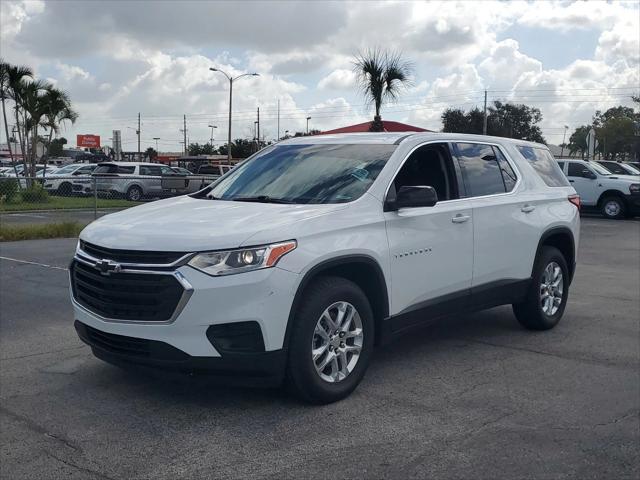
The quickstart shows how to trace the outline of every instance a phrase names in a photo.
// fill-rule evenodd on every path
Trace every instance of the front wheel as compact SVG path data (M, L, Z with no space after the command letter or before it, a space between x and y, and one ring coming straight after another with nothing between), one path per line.
M531 283L524 301L513 305L513 310L519 322L526 328L534 330L547 330L552 328L560 321L566 306L569 290L569 272L565 258L557 248L549 246L544 246L536 262Z
M67 182L63 182L58 188L57 191L58 195L65 196L70 196L72 193L72 187L71 183Z
M348 396L357 386L363 378L370 361L374 343L374 324L373 315L368 299L359 287L351 281L337 277L323 277L313 282L305 291L300 306L293 319L287 370L287 386L296 396L310 403L323 404L334 402Z
M624 202L621 198L613 196L614 197L608 197L602 200L601 205L601 212L604 217L612 219L620 219L625 217L625 206Z

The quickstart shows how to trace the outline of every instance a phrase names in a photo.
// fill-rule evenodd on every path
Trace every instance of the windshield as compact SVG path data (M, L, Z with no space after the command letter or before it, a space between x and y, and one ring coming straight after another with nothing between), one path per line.
M73 173L75 170L79 168L78 165L68 165L58 169L56 173L65 174Z
M213 186L208 196L218 199L227 200L317 204L350 202L362 196L373 183L395 149L396 145L376 145L368 144L350 145L319 144L315 145L283 145L267 148L248 161L234 169Z
M613 173L601 165L595 162L589 162L589 166L599 174L604 175L610 175Z

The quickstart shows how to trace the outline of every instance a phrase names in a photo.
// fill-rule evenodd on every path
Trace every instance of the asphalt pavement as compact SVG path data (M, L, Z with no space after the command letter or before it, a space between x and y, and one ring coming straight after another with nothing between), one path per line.
M0 243L0 477L4 479L271 478L379 478L512 479L516 478L637 479L640 472L640 222L584 218L578 265L565 317L553 331L531 333L520 328L508 306L442 321L378 350L365 379L353 395L340 403L319 407L302 405L278 390L233 389L211 385L197 378L169 379L124 371L95 359L74 333L66 270L76 243L71 239Z

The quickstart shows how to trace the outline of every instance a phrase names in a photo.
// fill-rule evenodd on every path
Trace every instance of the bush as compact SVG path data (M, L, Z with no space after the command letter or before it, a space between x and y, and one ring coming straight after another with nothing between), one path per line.
M77 222L61 222L63 223L27 225L0 226L0 242L27 240L36 239L63 238L70 238L77 237L85 225Z
M14 200L17 196L19 188L18 180L11 178L0 179L0 199L6 202L10 202Z
M21 195L24 202L33 203L43 203L49 201L49 194L43 187L40 183L36 182L29 187L23 191Z

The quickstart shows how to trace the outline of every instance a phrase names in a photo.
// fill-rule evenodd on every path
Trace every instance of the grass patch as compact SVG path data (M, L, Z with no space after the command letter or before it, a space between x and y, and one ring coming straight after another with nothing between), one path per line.
M94 209L95 201L93 197L73 197L49 196L46 201L40 202L30 202L20 201L0 202L0 212L16 212L34 210L50 210L73 209ZM134 202L123 199L110 199L98 198L97 205L98 209L111 208L126 208L141 204L143 202Z
M49 224L0 226L0 242L18 241L23 240L39 239L62 238L68 238L77 237L85 225L78 222L62 222Z

